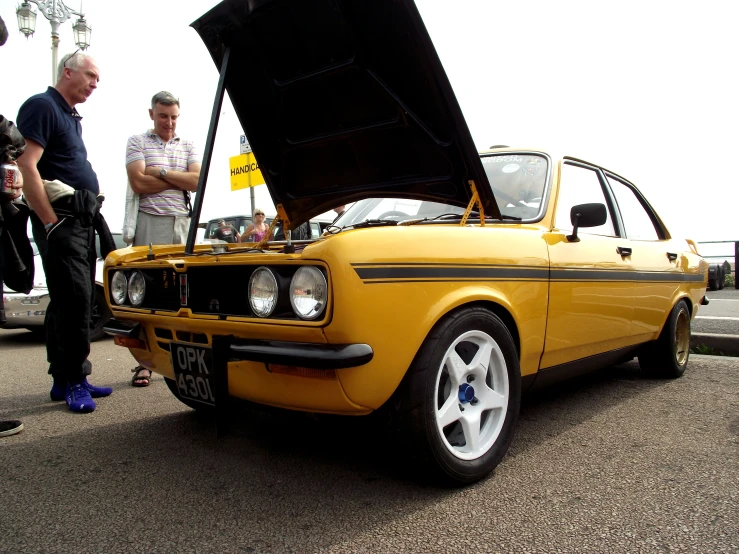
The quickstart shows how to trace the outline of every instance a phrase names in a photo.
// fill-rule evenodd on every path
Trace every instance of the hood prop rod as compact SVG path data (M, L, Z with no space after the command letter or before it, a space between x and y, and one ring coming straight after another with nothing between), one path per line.
M226 76L228 71L230 55L230 47L226 47L222 60L221 69L216 91L211 119L206 141L196 194L195 204L191 218L187 241L185 249L185 254L190 255L194 254L194 249L205 190L207 177L212 156L214 143L225 90Z
M468 218L472 211L473 207L477 206L479 212L480 220L480 226L485 226L485 219L484 210L478 193L475 184L474 180L468 181L472 194L470 201L462 218L459 224L463 226L466 224Z

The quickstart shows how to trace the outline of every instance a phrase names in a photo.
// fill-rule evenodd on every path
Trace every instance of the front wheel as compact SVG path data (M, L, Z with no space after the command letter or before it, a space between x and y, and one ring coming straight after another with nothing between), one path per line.
M521 382L517 351L507 327L495 314L481 307L469 307L453 313L440 322L425 340L401 386L400 421L407 424L404 429L423 463L442 480L460 484L472 483L488 475L502 459L511 442L520 407Z
M691 329L689 308L685 300L680 300L673 308L658 339L645 347L638 357L641 369L654 376L668 378L676 378L682 376L687 366L690 352Z

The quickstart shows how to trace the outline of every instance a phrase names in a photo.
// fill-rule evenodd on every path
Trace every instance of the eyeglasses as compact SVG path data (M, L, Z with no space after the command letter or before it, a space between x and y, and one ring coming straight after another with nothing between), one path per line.
M79 48L70 56L64 62L63 67L65 68L69 68L69 66L67 64L71 59L75 57L80 50L80 48Z
M262 213L257 213L254 215L259 216L263 216L266 214Z

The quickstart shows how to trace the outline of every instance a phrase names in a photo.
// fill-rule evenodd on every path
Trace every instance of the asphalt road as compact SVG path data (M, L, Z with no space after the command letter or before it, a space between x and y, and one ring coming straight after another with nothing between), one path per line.
M692 355L687 375L671 382L642 378L635 363L614 367L530 397L524 403L514 442L506 458L489 479L465 489L440 489L421 481L398 458L398 448L370 418L318 418L282 413L243 412L227 437L216 440L212 424L177 402L158 375L147 390L129 387L131 357L108 339L92 345L93 382L114 386L113 396L100 400L97 412L84 415L69 413L64 405L49 401L44 348L25 331L0 331L0 416L22 418L27 428L19 435L0 439L0 552L412 552L739 552L739 359Z
M692 323L692 331L695 333L711 333L720 334L739 335L739 289L731 288L715 291L707 291L706 294L709 300L709 305L700 307L697 318Z

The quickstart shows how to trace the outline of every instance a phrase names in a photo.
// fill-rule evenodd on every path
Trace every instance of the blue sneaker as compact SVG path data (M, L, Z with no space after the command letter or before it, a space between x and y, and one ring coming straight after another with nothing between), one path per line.
M87 388L92 398L97 398L106 397L113 393L113 389L110 387L101 387L95 386L89 383L85 377L83 383Z
M50 391L50 397L52 401L60 401L65 400L66 396L67 384L56 380L54 380L53 385ZM89 384L86 377L82 383L88 390L92 398L99 398L109 396L112 392L112 388L108 387L99 387Z
M85 413L95 411L96 405L83 381L69 386L66 393L66 402L71 411L81 413Z

